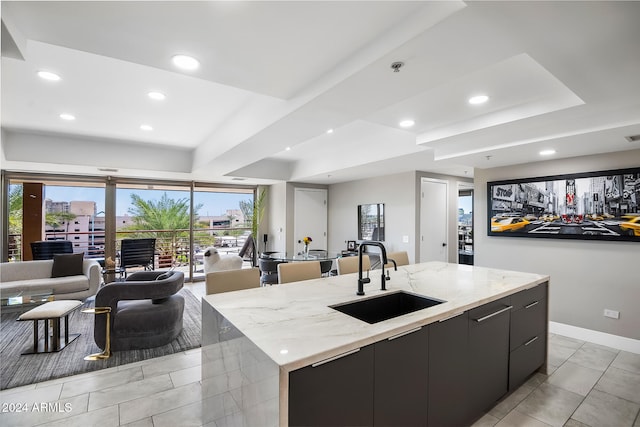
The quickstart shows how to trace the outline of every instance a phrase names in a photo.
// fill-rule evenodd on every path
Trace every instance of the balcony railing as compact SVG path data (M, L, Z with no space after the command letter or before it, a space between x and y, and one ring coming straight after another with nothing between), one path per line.
M209 247L216 247L221 254L238 253L241 249L250 233L250 228L208 228L204 229L194 229L193 236L193 249L190 245L189 229L169 230L137 230L117 231L115 240L116 254L116 263L118 267L121 241L126 238L156 238L156 252L154 268L159 270L173 268L185 272L185 279L190 280L204 277L204 252ZM46 240L68 240L72 242L75 253L85 252L85 258L94 258L100 261L105 260L105 231L96 230L92 232L85 232L59 231L46 233ZM22 240L20 235L9 235L9 261L22 261Z

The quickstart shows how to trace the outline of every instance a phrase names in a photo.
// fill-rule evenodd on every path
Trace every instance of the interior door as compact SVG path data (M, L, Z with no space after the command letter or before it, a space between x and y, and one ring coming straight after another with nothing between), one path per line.
M447 234L448 226L447 222L448 202L448 183L445 181L423 178L421 182L421 207L420 230L421 234L420 247L420 262L435 261L439 261L448 262L448 243Z
M302 250L302 245L297 242L306 236L313 238L309 249L327 249L327 190L323 189L295 188L294 197L294 247L296 251Z

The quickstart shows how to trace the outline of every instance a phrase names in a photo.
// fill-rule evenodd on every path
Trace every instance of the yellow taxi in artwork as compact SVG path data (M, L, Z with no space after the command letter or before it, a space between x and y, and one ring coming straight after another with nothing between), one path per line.
M630 236L640 236L640 216L637 216L629 221L620 223L620 229L626 234Z
M530 223L530 222L521 217L509 217L507 218L493 218L491 222L491 231L494 232L515 231L520 229L524 227Z

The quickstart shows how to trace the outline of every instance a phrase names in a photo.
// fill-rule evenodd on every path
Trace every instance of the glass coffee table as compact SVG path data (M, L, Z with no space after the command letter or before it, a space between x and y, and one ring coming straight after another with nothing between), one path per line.
M42 289L40 290L20 290L3 292L0 298L0 305L3 309L29 309L41 304L54 300L53 291L52 289Z

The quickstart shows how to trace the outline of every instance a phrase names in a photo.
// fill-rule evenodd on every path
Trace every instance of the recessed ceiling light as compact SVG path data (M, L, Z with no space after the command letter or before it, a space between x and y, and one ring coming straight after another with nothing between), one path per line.
M38 71L37 75L41 78L46 80L53 81L57 81L61 80L60 76L52 72L46 71Z
M67 121L72 121L76 119L77 118L73 115L68 113L63 113L59 115L60 118Z
M288 350L286 349L281 349L280 352L280 354L288 354Z
M325 132L328 134L330 134L334 133L334 129L329 129Z
M399 123L399 126L404 128L408 128L413 126L415 125L415 121L410 119L406 120L404 120Z
M470 98L469 98L468 102L473 105L482 104L488 101L489 99L490 98L486 95L478 95Z
M164 100L166 97L163 93L155 91L152 91L148 93L148 97L154 100Z
M190 56L184 55L176 55L172 57L172 62L178 67L182 69L189 70L196 70L199 66L199 61L194 58Z
M556 153L556 151L552 149L547 149L549 150L543 150L538 153L543 156L552 155Z
M145 124L144 124L140 126L140 129L144 131L152 131L153 129L153 127L149 125Z
M285 148L285 151L290 151L291 150L291 146L290 148L289 146Z

